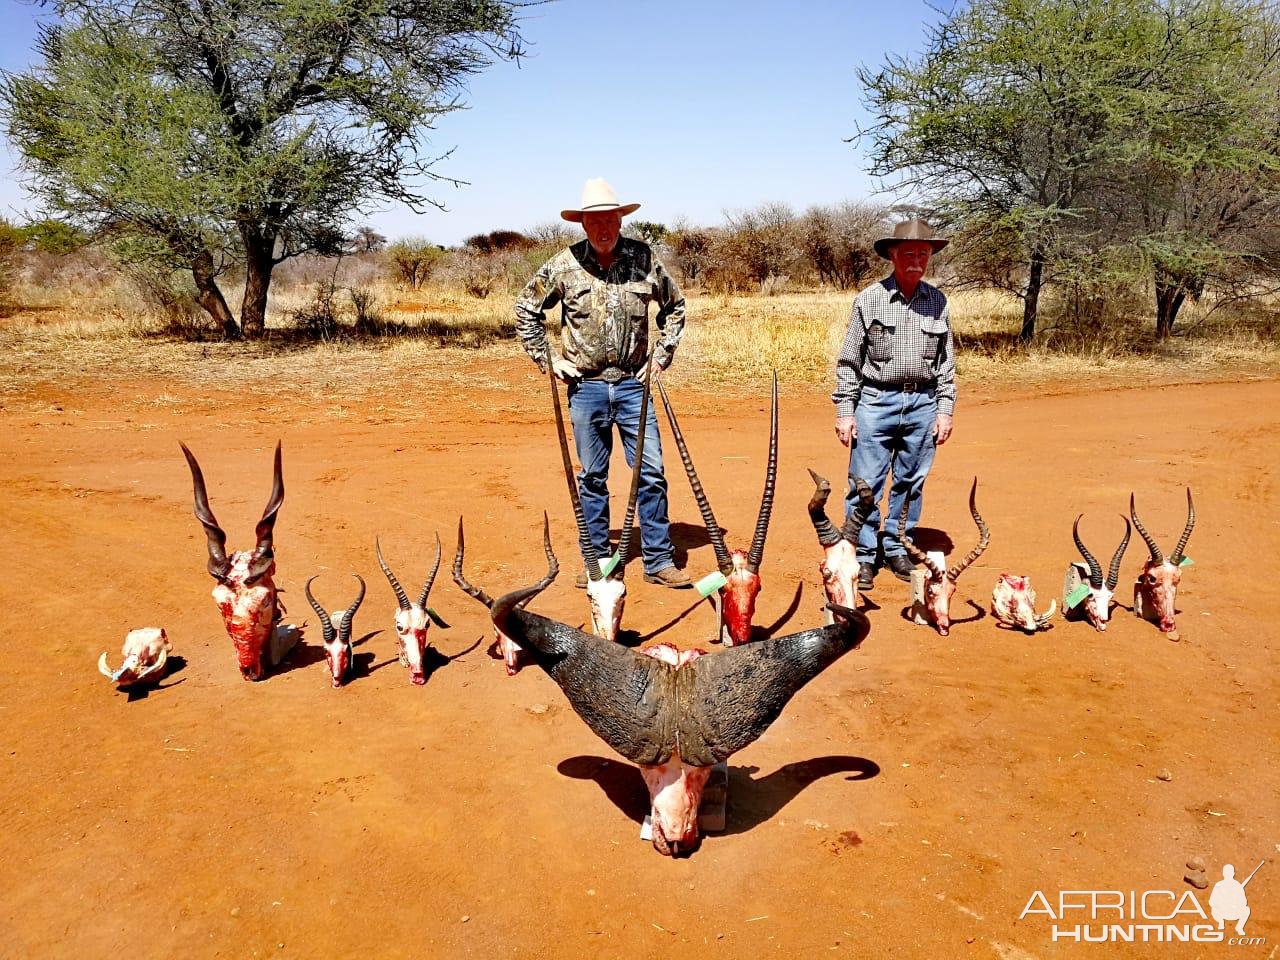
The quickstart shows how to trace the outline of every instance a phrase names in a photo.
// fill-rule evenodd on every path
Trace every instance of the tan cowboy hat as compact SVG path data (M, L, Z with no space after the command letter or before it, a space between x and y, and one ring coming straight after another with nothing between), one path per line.
M617 211L624 216L640 208L640 203L619 204L616 193L609 183L602 178L594 178L586 181L582 191L580 208L561 210L561 217L567 221L580 223L584 213L594 212Z
M933 228L922 219L912 219L895 224L893 236L879 238L874 243L874 250L881 258L889 259L889 248L901 242L911 240L919 240L929 242L935 254L949 243L948 239L934 236Z

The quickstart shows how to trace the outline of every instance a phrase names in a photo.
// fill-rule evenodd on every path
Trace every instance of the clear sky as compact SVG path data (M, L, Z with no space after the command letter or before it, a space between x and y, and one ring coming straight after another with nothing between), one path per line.
M750 0L652 0L642 3L595 0L558 0L525 9L522 30L531 51L518 65L501 61L469 83L468 109L444 117L431 138L435 153L454 152L437 166L438 172L467 181L468 186L434 185L431 193L449 209L418 215L401 208L383 209L367 219L377 230L393 237L419 233L446 245L491 228L524 228L556 218L561 208L576 205L584 179L602 175L615 186L623 202L642 202L639 217L668 223L681 216L701 225L721 223L724 212L779 199L795 207L869 197L875 189L858 146L846 142L864 116L856 66L880 64L886 52L907 53L921 49L926 25L939 15L920 0L754 2ZM37 18L50 16L48 8L14 0L0 0L0 67L13 71L30 65ZM16 158L4 144L0 215L20 220L37 206L21 187Z

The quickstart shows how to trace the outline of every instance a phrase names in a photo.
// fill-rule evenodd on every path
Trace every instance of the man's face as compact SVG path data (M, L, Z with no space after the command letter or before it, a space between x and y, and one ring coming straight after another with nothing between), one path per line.
M916 240L907 240L894 245L889 249L890 259L893 264L895 273L900 282L905 281L913 285L925 275L932 252L932 245L926 241Z
M622 213L616 211L588 212L583 214L582 225L590 243L597 255L608 255L614 248L621 233Z

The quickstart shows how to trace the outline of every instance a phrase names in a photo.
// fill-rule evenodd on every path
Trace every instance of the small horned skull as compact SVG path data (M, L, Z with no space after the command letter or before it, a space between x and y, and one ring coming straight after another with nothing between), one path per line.
M146 627L129 631L121 648L122 662L118 670L112 671L108 664L106 651L101 654L98 663L100 673L121 688L157 683L164 677L171 646L164 628Z
M1122 516L1126 529L1121 541L1112 557L1108 571L1104 579L1100 563L1086 547L1079 534L1079 526L1083 513L1076 518L1073 528L1074 542L1087 567L1087 575L1082 584L1087 590L1085 596L1074 608L1074 617L1082 616L1099 632L1105 631L1109 621L1114 592L1118 579L1120 566L1131 536L1131 529L1128 519Z
M441 562L441 541L436 533L436 551L432 568L416 601L411 601L406 592L384 559L379 541L375 538L376 554L380 567L396 595L398 606L395 616L395 626L400 664L409 669L411 684L423 685L426 679L424 664L428 647L427 633L431 620L426 604Z
M1139 519L1131 493L1130 513L1133 525L1149 548L1150 556L1143 566L1135 583L1134 594L1134 613L1158 623L1160 630L1174 641L1180 640L1175 621L1176 592L1181 580L1181 568L1187 560L1184 551L1195 524L1196 517L1190 487L1186 489L1187 501L1187 518L1184 530L1172 555L1166 558Z
M1001 625L1031 633L1048 629L1057 608L1057 600L1051 600L1050 608L1043 614L1036 614L1036 594L1029 577L1001 573L992 593L992 614Z
M309 578L304 587L304 593L322 625L324 655L334 689L341 687L349 676L353 664L352 635L354 617L364 599L366 588L364 580L357 574L353 574L359 585L357 594L352 604L343 610L327 613L317 601L311 591L311 584L317 577Z
M980 534L979 543L962 561L946 569L916 546L907 535L906 526L911 497L904 498L899 524L899 536L909 557L916 563L924 566L926 573L924 588L924 618L937 629L940 635L947 636L951 625L950 603L955 591L958 577L986 551L990 541L989 529L976 509L976 492L977 480L975 476L971 489L969 500L970 513Z

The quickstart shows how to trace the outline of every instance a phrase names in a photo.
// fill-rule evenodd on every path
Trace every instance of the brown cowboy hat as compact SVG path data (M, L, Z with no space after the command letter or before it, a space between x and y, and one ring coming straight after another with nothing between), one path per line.
M896 224L892 236L882 237L876 240L873 245L874 250L881 258L889 259L889 249L898 243L911 240L918 240L928 242L935 253L944 248L949 242L947 238L936 237L930 224L920 219L912 219Z
M640 208L640 203L620 204L613 188L602 178L595 178L587 181L583 188L580 208L561 210L562 219L572 222L580 223L584 213L594 212L617 211L625 216Z

